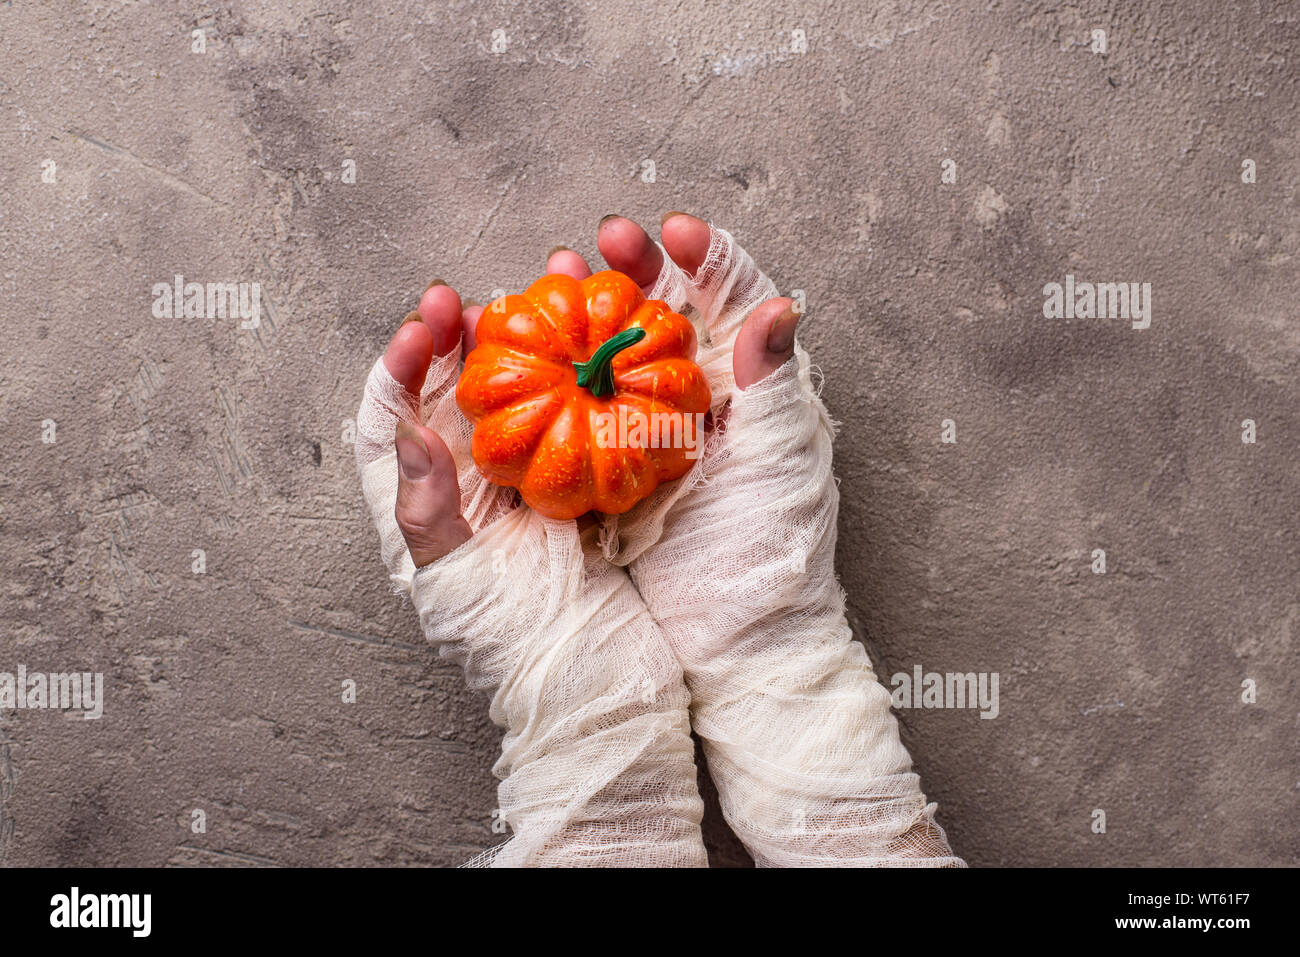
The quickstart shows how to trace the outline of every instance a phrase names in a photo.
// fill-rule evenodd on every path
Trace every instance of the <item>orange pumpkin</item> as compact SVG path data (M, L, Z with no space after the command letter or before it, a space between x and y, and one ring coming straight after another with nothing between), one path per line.
M695 363L696 337L691 323L659 300L647 300L630 277L605 270L581 281L562 275L545 275L520 295L503 296L484 309L476 329L476 346L467 357L455 394L461 410L475 426L471 453L480 472L491 482L518 489L527 505L550 518L571 519L594 509L611 515L625 512L664 482L684 476L698 456L701 426L711 398L706 378Z

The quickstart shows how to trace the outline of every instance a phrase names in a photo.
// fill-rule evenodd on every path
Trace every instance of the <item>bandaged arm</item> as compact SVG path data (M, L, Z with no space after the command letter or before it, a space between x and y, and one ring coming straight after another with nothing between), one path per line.
M695 488L667 511L661 541L630 565L633 577L681 660L692 697L692 724L701 738L727 821L760 865L885 865L960 866L922 793L890 708L890 695L877 680L864 648L852 638L834 568L838 490L831 468L832 425L809 380L807 355L800 350L787 364L745 391L734 390L725 425L705 455Z
M608 565L591 542L584 543L575 523L548 520L523 507L500 514L462 546L431 564L415 570L394 519L397 465L391 450L373 457L393 433L381 410L390 410L396 418L415 406L378 362L367 385L364 442L357 447L363 489L381 538L392 581L414 602L425 634L443 656L461 664L470 687L491 693L490 717L507 731L494 773L501 779L498 803L514 837L469 863L475 866L704 866L706 862L699 826L702 815L681 669L624 570ZM466 444L450 418L455 412L435 399L429 421L459 459Z

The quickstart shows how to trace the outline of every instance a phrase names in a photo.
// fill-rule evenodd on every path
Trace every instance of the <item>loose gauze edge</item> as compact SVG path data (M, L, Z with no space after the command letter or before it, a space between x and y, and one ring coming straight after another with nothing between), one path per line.
M490 486L477 475L469 454L470 430L453 401L459 356L434 360L418 406L378 361L371 371L358 420L357 456L363 491L380 535L383 556L397 590L411 595L426 636L443 656L462 665L470 687L491 692L490 716L506 730L501 757L492 770L502 781L498 791L500 810L515 836L471 861L470 866L550 865L703 866L707 863L699 828L702 815L681 669L625 572L603 560L592 529L580 536L576 523L549 520L526 508L513 508L513 492ZM418 415L448 443L460 471L463 511L475 535L456 551L416 571L394 517L397 481L393 436L398 418L414 420Z

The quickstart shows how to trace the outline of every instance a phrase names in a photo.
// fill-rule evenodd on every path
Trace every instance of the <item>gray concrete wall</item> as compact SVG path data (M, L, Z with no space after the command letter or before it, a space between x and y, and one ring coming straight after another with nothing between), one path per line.
M529 283L557 242L593 255L596 219L613 211L654 223L665 209L688 210L730 227L786 291L805 289L810 311L800 335L825 372L825 400L843 425L835 454L842 487L840 571L856 627L885 676L914 669L1000 674L1000 716L983 721L975 710L902 710L903 733L955 848L974 865L1297 864L1298 855L1298 399L1300 7L1286 2L872 3L261 3L13 4L0 9L2 430L9 448L0 497L0 670L102 671L108 688L104 718L90 722L49 711L0 711L0 857L12 864L455 864L490 843L499 734L458 674L422 647L414 616L388 593L344 434L367 369L427 282L440 276L474 299ZM260 282L267 298L262 324L153 318L151 286L180 274L190 281ZM1043 286L1078 279L1152 283L1151 325L1043 318ZM745 860L712 811L707 832L719 864ZM1089 48L1094 27L1107 31L1105 55ZM341 703L343 680L357 682L357 704ZM942 160L956 161L956 183L941 183ZM940 443L943 420L956 423L957 443ZM193 29L205 29L206 52L190 52ZM1106 574L1092 573L1093 549L1106 551Z

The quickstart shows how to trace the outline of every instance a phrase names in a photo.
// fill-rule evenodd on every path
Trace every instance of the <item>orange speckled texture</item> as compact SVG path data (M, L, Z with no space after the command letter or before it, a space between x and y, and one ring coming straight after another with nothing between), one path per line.
M647 301L633 281L620 273L606 270L580 281L564 275L546 275L532 284L521 296L505 296L486 307L477 325L477 346L468 356L457 389L457 403L475 425L473 454L480 471L492 482L518 488L526 504L549 517L568 520L593 510L614 514L625 512L661 484L683 476L694 462L682 445L656 447L631 429L612 446L599 440L598 415L641 416L649 424L655 415L698 416L708 411L711 393L702 373L693 361L697 343L691 323L659 301ZM578 383L574 363L587 362L601 345L620 332L633 328L644 330L644 337L612 358L614 393L598 397Z

